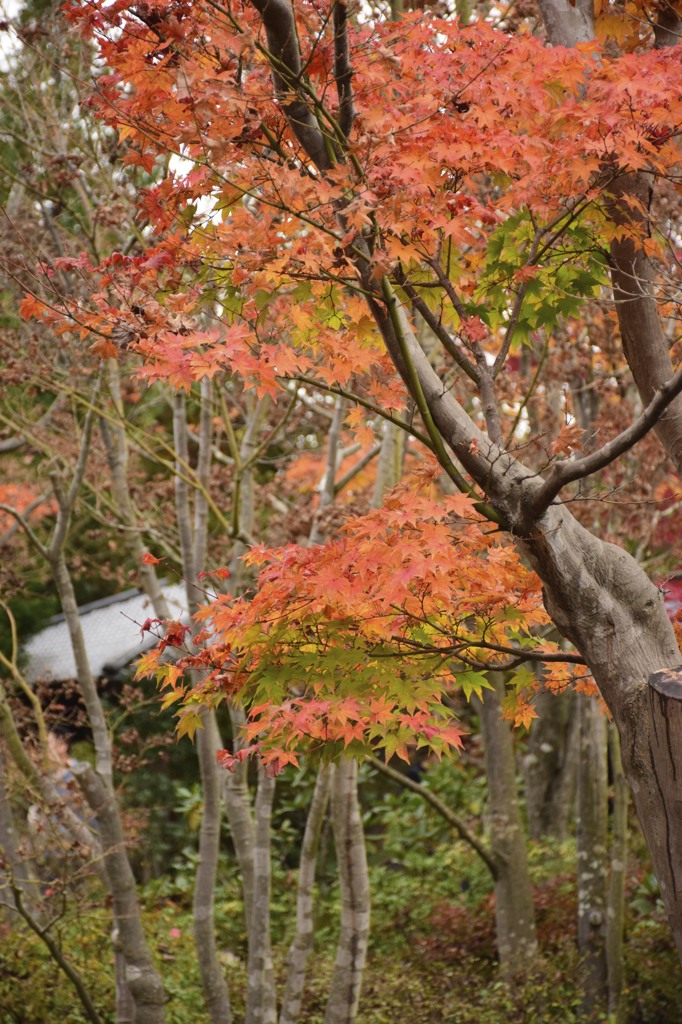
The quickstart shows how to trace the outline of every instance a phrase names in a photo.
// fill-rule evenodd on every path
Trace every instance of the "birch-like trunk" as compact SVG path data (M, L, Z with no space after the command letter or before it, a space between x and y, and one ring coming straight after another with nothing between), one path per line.
M297 1024L299 1018L308 958L313 945L314 933L313 904L315 873L321 833L325 818L335 766L323 766L319 768L306 823L300 857L297 896L297 917L296 934L288 952L286 984L278 1024Z
M624 941L625 891L627 863L628 811L629 792L622 765L619 736L614 723L608 723L608 735L609 757L614 792L611 837L610 862L610 880L608 893L606 946L608 982L608 1012L610 1024L615 1024L618 1020L624 981L624 959L623 955Z
M213 1024L231 1024L231 1008L228 987L219 961L215 933L214 908L222 813L220 778L216 752L222 747L214 712L206 708L202 713L202 728L197 730L196 742L202 788L202 808L197 869L193 899L193 918L195 945L205 1001ZM198 609L197 577L204 565L206 555L208 512L206 498L210 481L211 451L212 391L210 381L205 378L201 383L199 446L196 474L198 486L194 494L194 516L192 521L190 488L187 478L189 463L189 451L185 395L179 392L174 396L173 419L176 460L175 491L176 518L178 527L188 610L192 616Z
M272 807L275 789L275 779L266 776L261 766L259 770L258 788L255 803L255 822L253 856L253 877L254 885L251 918L248 936L247 998L245 1024L276 1024L276 1001L274 991L270 936L271 857L270 850L270 838Z
M250 927L253 909L254 879L253 852L255 841L255 828L248 784L248 763L242 762L235 766L233 771L224 773L223 782L223 796L232 839L241 875L246 930ZM231 706L230 711L234 749L235 753L240 747L239 733L245 722L243 710Z
M86 709L95 747L96 781L82 787L98 822L106 875L112 902L114 929L118 937L116 944L125 960L125 978L135 1005L135 1024L162 1024L165 1018L165 997L161 978L153 963L144 935L134 879L127 854L119 810L113 784L112 755L106 719L89 663L72 583L61 547L50 559L51 569L69 633L78 675L78 684ZM120 1022L126 1021L129 1013L129 999L126 994L120 1005Z
M113 785L112 755L106 719L89 663L72 583L62 549L49 561L69 633L78 675L78 684L86 709L95 748L96 774L89 777L79 776L86 798L98 822L106 875L112 902L115 932L117 936L114 953L119 950L125 961L125 977L135 1008L135 1024L161 1024L165 1018L165 996L161 978L153 963L144 935L134 879L127 854L119 809ZM123 994L117 1010L121 1024L129 1018L129 995Z
M213 1024L231 1024L231 1008L228 988L218 956L215 933L214 909L217 868L220 846L221 806L221 790L217 764L217 753L222 747L214 712L205 711L202 715L203 728L197 732L197 747L202 785L202 799L203 803L199 842L199 854L193 900L195 946L205 1000Z
M115 927L125 963L125 981L134 1002L134 1024L163 1024L165 996L161 979L153 964L142 926L135 881L129 861L115 793L106 785L99 773L84 764L73 769L90 806L97 818L105 870L109 884Z
M479 704L485 756L490 828L490 843L497 872L495 883L495 906L497 947L501 967L512 972L529 964L533 959L537 950L534 909L528 868L526 839L520 813L517 790L515 757L511 727L502 717L501 706L505 691L503 677L498 673L490 673L490 680L495 689L484 691L483 699Z
M581 959L580 976L585 1014L589 1020L601 1019L606 1007L607 985L606 938L607 832L607 721L594 699L580 696L580 754L578 788L577 857L578 913L578 942Z
M332 980L325 1015L325 1024L352 1024L357 1013L368 942L370 922L370 889L363 829L358 798L357 783L358 765L353 759L339 762L336 767L332 787L332 817L339 876L341 903L341 925Z

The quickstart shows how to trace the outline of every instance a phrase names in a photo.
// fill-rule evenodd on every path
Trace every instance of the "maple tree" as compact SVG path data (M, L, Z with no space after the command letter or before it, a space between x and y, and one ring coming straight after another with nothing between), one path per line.
M273 767L296 757L296 749L325 742L401 751L409 732L439 749L459 738L440 701L459 657L464 688L480 689L484 672L534 652L545 658L548 684L566 685L568 670L536 632L551 620L584 658L622 735L624 762L678 944L682 941L675 785L678 757L665 729L679 729L679 649L660 594L625 550L606 543L568 510L571 485L606 470L654 428L677 470L682 463L682 374L674 372L679 264L677 193L682 87L675 9L632 20L625 8L603 7L546 0L540 5L548 43L501 9L495 28L477 17L469 26L425 8L391 22L339 2L291 6L286 0L139 4L117 1L70 5L68 16L96 39L104 66L90 103L126 144L125 162L150 176L139 202L149 244L142 254L115 253L98 264L86 255L64 256L47 268L48 296L26 298L21 313L90 343L93 357L114 357L127 348L143 357L142 378L188 390L193 382L223 372L277 405L299 387L341 396L354 406L346 424L366 444L382 417L402 427L464 497L437 499L418 474L391 498L384 513L353 521L323 549L251 553L252 564L264 564L253 601L219 600L207 614L213 624L182 664L204 667L202 680L188 693L174 666L158 668L191 725L193 708L237 693L251 706L250 732ZM561 379L561 358L584 362L572 327L606 295L606 319L619 338L644 410L607 440L588 437L565 405L564 428L548 439L529 431L532 395L543 370ZM512 538L541 581L547 620L519 555L480 525ZM54 270L88 283L74 303L54 281ZM532 352L536 370L513 388L514 361ZM518 677L521 694L534 684L523 671ZM601 387L606 396L613 378L606 366ZM533 713L522 700L515 713L523 720Z

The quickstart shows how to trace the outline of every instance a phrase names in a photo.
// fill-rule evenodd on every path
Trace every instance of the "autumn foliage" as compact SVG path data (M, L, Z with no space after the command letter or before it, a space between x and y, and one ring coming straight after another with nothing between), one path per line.
M446 383L482 426L486 409L476 395L486 368L508 400L500 423L512 448L529 441L518 428L523 405L507 384L519 353L541 332L570 331L571 318L598 296L607 279L610 243L629 237L674 278L678 266L672 229L650 236L639 199L614 214L614 185L639 170L671 181L678 172L682 95L679 47L618 54L598 43L550 48L532 34L438 18L425 9L389 23L328 2L296 5L302 61L297 75L270 48L255 4L116 1L69 6L68 18L97 41L104 68L89 103L126 144L125 162L145 178L138 203L148 245L142 252L115 253L95 267L85 255L64 256L45 272L66 271L88 282L88 299L25 300L21 312L81 337L97 359L129 351L141 358L140 377L189 391L200 379L221 373L279 404L302 386L350 398L346 427L369 446L387 415L413 435L411 449L448 466L421 407L416 416L377 327L395 295L444 347L432 357ZM244 597L219 596L203 610L196 645L173 667L148 654L140 670L155 671L168 690L166 701L182 700L181 728L192 731L199 705L237 697L250 709L245 753L255 744L275 769L305 750L378 748L404 756L412 736L439 752L460 744L460 733L443 701L454 687L480 694L490 667L518 668L523 654L545 655L545 615L537 582L496 529L483 491L454 467L449 476L462 495L445 498L426 473L391 493L381 510L351 520L323 547L252 548L245 561L259 572L256 589ZM570 423L535 456L538 471L581 447L583 431ZM526 667L516 675L508 715L527 723L537 676ZM557 660L544 678L549 685L567 685L569 670ZM200 683L190 690L181 671L201 668Z

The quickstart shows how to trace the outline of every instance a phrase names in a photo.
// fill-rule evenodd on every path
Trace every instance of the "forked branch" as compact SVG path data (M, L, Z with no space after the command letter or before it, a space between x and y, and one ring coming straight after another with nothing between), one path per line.
M632 424L598 450L580 459L559 462L554 465L548 477L531 502L530 514L535 520L548 508L564 486L571 482L588 477L609 465L631 448L656 426L665 410L682 391L682 367L655 394L648 406Z

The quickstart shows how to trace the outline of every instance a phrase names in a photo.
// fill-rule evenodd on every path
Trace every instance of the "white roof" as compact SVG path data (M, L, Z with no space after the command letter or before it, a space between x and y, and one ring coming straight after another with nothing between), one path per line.
M148 597L143 592L133 590L80 607L79 612L86 648L94 678L102 677L106 666L122 666L128 664L156 642L156 638L148 632L141 634L141 627L147 618L154 618L154 613ZM42 680L61 680L78 678L67 626L63 616L57 616L51 624L29 639L24 648L26 680L32 683ZM189 622L184 584L164 585L164 592L172 617Z

